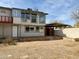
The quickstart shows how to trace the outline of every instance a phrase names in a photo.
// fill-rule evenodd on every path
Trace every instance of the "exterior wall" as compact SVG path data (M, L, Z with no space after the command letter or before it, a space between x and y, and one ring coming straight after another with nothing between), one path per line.
M13 22L12 17L11 9L7 8L1 8L0 6L0 23L12 23Z
M13 24L21 24L21 18L19 17L13 17Z
M11 29L12 31L12 24L11 26L12 20L12 16L11 18L12 13L11 15L11 9L3 7L0 7L0 37L11 37L12 33Z
M19 9L14 9L4 8L0 8L0 14L1 18L2 16L9 16L13 17L13 21L12 22L14 23L10 24L12 23L7 23L6 25L5 21L3 24L1 21L0 25L0 36L10 37L15 34L17 34L16 37L17 35L20 36L24 37L27 36L44 36L44 29L42 30L40 29L38 33L37 31L31 32L25 32L25 24L27 27L27 25L31 26L29 25L34 26L43 26L46 24L44 23L39 23L39 19L40 21L39 16L38 14L37 17L36 21L38 21L36 23L32 23L31 20L32 20L32 16L30 16L30 19L29 19L25 22L22 21L21 14L21 10ZM15 33L15 27L14 27L16 24L16 29L17 27L16 31L17 30ZM0 19L1 20L1 19L5 20L6 17L4 19L4 17ZM8 21L8 18L7 19ZM18 33L16 33L16 32L17 32Z
M21 24L21 11L19 10L12 9L12 14L13 20L13 24Z
M25 26L21 26L21 35L22 37L29 36L44 36L44 31L39 30L39 32L35 31L27 32L25 30Z
M22 22L21 18L19 17L13 17L13 24L17 24L18 26L18 24L23 25L36 25L45 26L45 24L33 23L32 24L30 20L29 20L26 22Z
M22 32L21 35L21 37L25 37L34 36L44 36L44 33L42 32Z
M40 26L44 25L43 26L46 24L42 24L38 22L36 23L31 23L31 20L27 20L27 22L22 22L22 19L19 17L13 17L13 24L17 24L26 25L42 25Z
M39 29L39 32L36 31L32 32L33 31L29 32L26 32L25 30L25 26L17 25L17 27L16 25L17 29L14 28L13 30L13 26L10 24L0 24L0 37L13 37L11 36L16 37L22 37L35 36L44 36L44 27L43 29ZM16 30L17 30L17 31L16 32Z
M7 9L0 8L0 16L11 16L11 10Z
M4 36L11 37L12 35L12 25L10 24L6 25L5 23L4 28Z
M30 19L26 19L28 20L25 22L22 21L21 14L21 10L12 9L13 22L13 24L17 24L26 25L45 25L45 23L39 23L39 19L40 21L39 16L38 14L37 16L36 20L37 18L37 22L35 23L33 23L31 22L32 16L30 14Z
M19 25L18 28L18 37L22 37L35 36L44 36L44 28L39 30L37 33L37 31L31 31L29 32L25 31L25 27L27 26ZM35 28L33 29L35 30Z
M11 24L0 24L0 37L11 37L12 33L12 29Z
M0 37L4 36L3 35L3 26L4 25L0 24Z
M64 36L68 37L69 38L79 38L79 28L67 28L65 29L59 30L55 30L55 35Z

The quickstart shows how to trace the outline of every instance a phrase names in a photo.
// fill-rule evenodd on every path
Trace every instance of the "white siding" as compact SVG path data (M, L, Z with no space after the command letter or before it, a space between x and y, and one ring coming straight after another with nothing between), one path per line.
M34 32L36 31L32 32L26 32L25 30L25 26L21 26L21 37L33 36L44 36L44 31L38 32Z
M13 17L13 24L21 24L21 18L19 17Z
M22 32L21 35L21 37L25 37L34 36L44 36L44 33L42 32Z

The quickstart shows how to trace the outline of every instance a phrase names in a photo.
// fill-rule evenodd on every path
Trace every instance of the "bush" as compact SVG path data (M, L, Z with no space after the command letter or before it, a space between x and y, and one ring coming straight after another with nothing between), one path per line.
M79 41L79 38L76 38L73 40L78 41Z
M15 42L17 41L11 38L6 38L8 39L3 40L3 44L8 45L16 45L17 43Z

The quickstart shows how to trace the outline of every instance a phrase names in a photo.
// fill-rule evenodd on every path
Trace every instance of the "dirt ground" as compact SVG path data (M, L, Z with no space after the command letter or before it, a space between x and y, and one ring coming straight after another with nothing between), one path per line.
M6 46L0 45L0 59L79 59L79 42L77 42L66 40L53 40L49 41L41 41L27 42L21 42L16 45Z

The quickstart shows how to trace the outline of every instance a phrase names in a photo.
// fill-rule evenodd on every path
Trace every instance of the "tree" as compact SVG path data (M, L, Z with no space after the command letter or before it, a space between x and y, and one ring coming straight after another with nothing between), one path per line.
M75 20L76 24L75 22L75 27L79 27L79 9L76 9L76 10L72 12L72 16L70 16L74 19L72 20Z
M78 24L79 22L79 9L78 9L72 12L72 17Z

